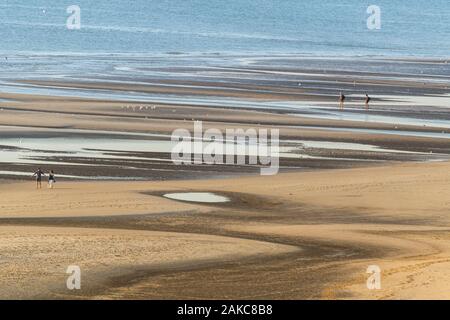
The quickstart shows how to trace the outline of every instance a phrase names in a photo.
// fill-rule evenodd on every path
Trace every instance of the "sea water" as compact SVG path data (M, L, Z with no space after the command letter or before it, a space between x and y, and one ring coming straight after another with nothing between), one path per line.
M207 0L136 0L132 1L112 0L78 0L74 1L26 0L2 1L0 3L0 50L3 54L28 53L69 53L73 54L114 53L167 54L190 53L248 53L255 54L296 53L318 55L385 55L447 57L450 50L450 2L446 0L425 0L403 1L379 0L370 2L357 0ZM69 30L66 25L69 14L66 10L71 5L78 5L81 11L80 30ZM380 8L380 29L370 30L367 26L367 9L372 3Z

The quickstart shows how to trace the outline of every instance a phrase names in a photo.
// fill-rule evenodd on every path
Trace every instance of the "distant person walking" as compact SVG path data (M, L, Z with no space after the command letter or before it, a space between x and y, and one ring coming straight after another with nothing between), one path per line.
M49 189L53 189L54 187L54 183L56 183L55 175L53 170L51 170L49 174L47 175L49 175L48 182L48 187Z
M32 177L36 177L36 187L37 189L41 189L42 187L42 177L45 176L44 172L40 169L42 168L38 168L38 170L34 173Z
M346 96L345 98L345 94L344 96L342 92L341 91L339 98L339 109L342 110L344 109L344 103Z
M367 93L366 95L365 102L365 106L366 110L369 110L369 103L371 100L371 99Z

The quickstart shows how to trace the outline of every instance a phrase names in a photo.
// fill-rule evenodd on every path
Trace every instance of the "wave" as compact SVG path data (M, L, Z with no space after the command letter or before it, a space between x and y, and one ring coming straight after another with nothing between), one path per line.
M303 41L302 39L291 37L284 37L272 35L243 33L223 32L196 32L156 28L144 27L122 26L89 25L83 24L82 23L81 30L97 30L109 32L145 33L151 33L155 34L159 33L163 34L186 35L206 37L241 39L272 40L273 41ZM49 27L58 28L65 27L65 23L42 23L34 22L12 21L1 21L0 25L15 25L27 27Z

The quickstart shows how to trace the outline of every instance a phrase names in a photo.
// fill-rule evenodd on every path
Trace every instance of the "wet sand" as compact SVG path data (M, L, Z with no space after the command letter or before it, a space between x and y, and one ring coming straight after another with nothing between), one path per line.
M261 57L238 65L142 68L138 74L81 74L0 79L0 226L1 298L88 299L368 299L428 298L449 299L449 268L450 140L448 65L444 61L345 60L273 58L269 61ZM280 145L288 150L280 160L280 174L268 177L259 176L260 167L251 165L206 165L174 166L167 151L171 132L179 127L192 131L197 120L203 121L203 128L271 128L280 130ZM177 201L162 197L166 192L212 192L230 198L230 202L211 204ZM30 176L38 165L57 172L56 190L36 190ZM69 291L65 287L67 265L79 265L82 270L82 290ZM382 271L382 290L367 290L368 265L379 265ZM335 99L342 89L348 98L345 110L340 112ZM360 101L366 91L374 98L370 110L366 112Z
M204 130L215 128L224 131L228 128L280 129L280 145L292 147L291 157L281 157L281 171L325 169L381 165L388 162L411 161L446 160L450 155L450 129L439 126L439 122L432 126L422 126L411 124L402 124L362 121L313 118L300 114L295 115L277 110L249 110L222 108L127 102L105 101L92 99L68 98L4 93L0 96L11 98L12 102L0 103L0 150L3 159L0 177L22 179L26 172L33 172L36 166L52 167L64 180L66 176L91 178L102 177L113 179L130 178L134 179L163 180L227 177L258 174L259 166L194 165L184 168L171 164L170 153L149 147L150 142L158 140L162 143L170 141L170 134L174 129L183 128L192 132L195 122L201 119ZM108 148L108 141L123 140L122 144L136 144L135 149ZM71 150L61 149L61 139L74 146ZM321 146L307 146L314 142L335 144L325 148ZM59 145L55 148L51 139L59 139ZM357 144L351 148L344 147L343 144ZM20 171L21 175L7 174ZM368 145L373 149L364 150ZM10 152L14 147L18 152Z

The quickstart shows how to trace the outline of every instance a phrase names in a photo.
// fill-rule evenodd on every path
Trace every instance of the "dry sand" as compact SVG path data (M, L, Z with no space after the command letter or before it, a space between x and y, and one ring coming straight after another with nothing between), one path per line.
M2 184L1 213L2 264L0 293L2 297L87 298L278 298L294 299L303 298L375 298L429 298L448 299L450 290L449 274L450 258L450 162L405 164L383 167L284 174L273 177L254 177L233 179L159 182L63 182L54 190L34 190L31 183ZM223 204L193 204L161 198L165 191L216 191L231 198L231 202ZM64 290L66 264L86 265L86 277L81 292ZM374 264L382 269L382 290L366 289L367 267Z
M252 256L284 253L299 250L294 247L262 242L215 236L167 232L82 228L36 227L14 227L0 227L1 272L0 281L0 299L15 298L25 299L29 298L66 297L71 292L73 298L83 297L110 288L109 284L114 277L130 277L151 272L153 270L169 271L248 258ZM67 268L74 265L80 267L82 279L82 291L68 291L66 281L69 275L65 273Z

